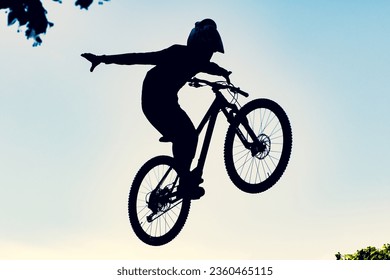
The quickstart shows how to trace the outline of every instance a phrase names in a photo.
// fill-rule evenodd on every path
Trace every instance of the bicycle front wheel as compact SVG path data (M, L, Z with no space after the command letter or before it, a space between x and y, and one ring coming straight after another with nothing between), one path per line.
M151 159L142 166L135 177L129 194L128 207L128 211L130 223L135 233L140 240L147 244L155 246L163 245L174 239L179 233L183 227L189 214L190 206L190 200L179 198L174 195L177 190L177 186L179 183L179 177L177 173L177 169L173 158L168 156L158 156Z
M225 164L228 175L234 184L240 189L248 193L259 193L267 190L273 186L280 178L286 169L290 156L292 147L292 135L290 122L284 110L274 101L267 99L257 99L248 103L242 107L236 116L235 122L231 123L228 129L225 140L224 153Z

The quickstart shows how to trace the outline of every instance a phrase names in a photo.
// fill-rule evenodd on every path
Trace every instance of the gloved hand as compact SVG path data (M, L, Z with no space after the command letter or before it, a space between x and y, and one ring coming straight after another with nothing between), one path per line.
M98 66L102 61L102 56L98 56L90 53L84 53L80 55L92 63L90 70L90 72L94 72L93 71L97 65Z
M226 75L225 73L224 76L223 76L228 84L232 83L230 82L230 78L229 77L232 72L230 71L226 71Z

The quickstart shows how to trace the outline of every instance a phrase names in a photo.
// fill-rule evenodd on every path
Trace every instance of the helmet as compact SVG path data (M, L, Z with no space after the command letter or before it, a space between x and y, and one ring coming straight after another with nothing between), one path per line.
M200 48L211 48L211 51L224 53L224 49L222 41L220 35L217 30L217 26L215 22L211 19L205 19L195 23L195 27L191 31L187 40L187 46L195 47Z

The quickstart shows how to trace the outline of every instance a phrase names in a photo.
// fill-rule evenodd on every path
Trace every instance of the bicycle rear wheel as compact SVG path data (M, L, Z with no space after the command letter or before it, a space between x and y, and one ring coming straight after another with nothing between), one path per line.
M292 146L292 135L290 122L284 110L274 101L267 99L256 99L243 106L238 113L234 122L229 127L225 138L224 155L226 169L229 176L233 183L241 190L248 193L258 193L266 191L270 188L280 179L286 168L290 157ZM254 142L250 134L256 137ZM249 130L253 130L252 134Z
M168 156L158 156L146 162L140 169L135 177L130 190L128 204L128 211L130 223L137 237L145 243L154 246L164 245L174 239L179 233L183 227L189 214L190 204L190 199L178 199L174 194L176 191L179 180L176 167L173 158Z

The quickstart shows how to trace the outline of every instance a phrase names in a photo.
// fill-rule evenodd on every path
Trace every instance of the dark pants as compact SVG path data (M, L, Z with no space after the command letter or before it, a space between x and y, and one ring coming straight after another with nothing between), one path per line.
M184 176L189 173L192 161L195 155L198 139L198 134L191 120L181 107L177 104L162 104L155 99L152 105L150 102L143 102L142 108L145 115L149 121L164 137L169 139L173 143L172 147L173 155L179 169L177 170L180 176Z

